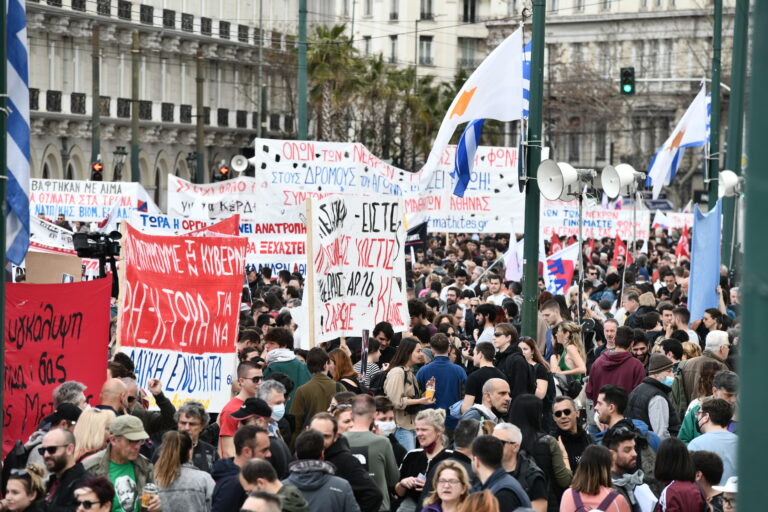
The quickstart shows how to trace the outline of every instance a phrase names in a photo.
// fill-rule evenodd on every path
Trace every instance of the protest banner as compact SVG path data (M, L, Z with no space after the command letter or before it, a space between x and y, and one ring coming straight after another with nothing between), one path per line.
M128 223L123 241L123 266L124 270L119 327L121 348L134 360L138 385L144 387L150 378L160 379L167 395L177 406L189 399L200 400L210 412L218 412L228 400L236 363L235 346L247 242L243 237L223 236L161 236L144 234Z
M53 389L65 381L72 380L81 382L87 386L85 393L90 398L97 396L107 375L111 282L108 278L94 281L65 284L41 284L10 283L6 285L5 350L5 379L3 383L3 457L7 454L16 440L26 441L46 416L54 412L52 397Z
M120 205L115 212L118 219L127 219L132 209L153 213L159 213L159 209L149 197L145 189L138 183L40 179L32 178L30 182L29 204L31 217L41 213L51 220L62 214L70 221L101 222L112 212L115 202Z
M239 223L239 233L248 239L246 258L246 266L259 272L264 267L271 268L274 276L282 269L306 275L307 260L306 255L306 228L303 222L299 220L291 222L274 210L261 209L256 213L258 219L241 219ZM216 221L210 219L202 220L166 215L153 215L134 211L129 222L135 227L146 234L161 235L179 235L211 225Z
M630 209L604 209L600 205L585 201L583 216L583 239L593 238L598 239L605 237L614 238L618 235L624 240L632 240L635 235L637 240L645 240L649 239L650 214L648 210L637 210L636 214ZM553 233L559 236L578 236L579 228L579 218L578 203L575 201L567 203L560 201L541 200L541 218L540 223L542 236L549 238ZM635 214L636 220L632 221Z
M38 245L50 248L59 249L63 251L67 251L74 252L73 240L72 236L73 232L38 217L30 217L30 244Z
M477 148L469 183L463 198L452 195L458 178L450 176L453 172L456 146L452 145L447 147L426 189L407 194L404 202L408 219L409 227L423 221L429 221L429 232L476 232L480 233L501 232L508 233L523 232L524 218L524 197L517 185L518 149L513 148L481 146Z
M375 198L344 195L333 195L320 200L307 200L309 250L312 257L307 281L310 319L310 346L342 336L360 336L363 330L382 321L390 322L396 332L404 331L409 323L405 285L404 243L405 239L402 202L396 198L380 197Z
M681 230L685 227L692 228L694 215L692 213L678 212L661 212L660 210L656 210L651 227L654 229L658 228L668 230L677 229Z

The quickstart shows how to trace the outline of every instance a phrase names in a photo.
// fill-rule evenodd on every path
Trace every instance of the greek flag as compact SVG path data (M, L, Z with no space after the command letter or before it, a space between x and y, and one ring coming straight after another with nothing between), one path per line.
M24 259L29 245L30 226L29 217L30 130L29 117L28 55L25 4L24 0L8 0L7 23L7 88L8 92L7 157L7 170L6 259L19 266Z
M476 151L478 147L484 121L484 119L477 119L468 123L460 138L456 149L454 170L451 174L452 178L457 179L453 194L459 197L463 197L470 181Z
M530 83L531 73L531 63L532 41L530 41L524 45L523 54L523 84L522 88L523 96L523 118L527 119L529 114Z

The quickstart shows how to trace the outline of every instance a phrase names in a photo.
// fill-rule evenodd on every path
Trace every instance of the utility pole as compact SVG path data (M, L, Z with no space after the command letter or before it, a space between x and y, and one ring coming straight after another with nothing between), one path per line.
M204 84L203 65L203 53L202 49L198 49L196 55L196 108L197 116L196 120L197 124L196 143L196 173L194 181L197 183L204 183L205 169L205 162L204 158L205 154L204 137L204 114L203 91ZM259 111L259 127L261 124L261 111Z
M533 0L530 100L528 127L526 174L530 179L526 182L525 199L523 290L522 335L536 338L538 313L537 303L538 285L538 260L540 200L540 193L536 177L541 158L541 153L543 142L542 129L543 95L543 69L545 38L545 18L546 0Z
M264 39L263 34L263 0L259 0L259 31L258 54L257 79L257 105L258 117L256 129L256 138L262 138L262 122L263 112L262 108L264 103L262 99L263 91L263 43Z
M140 182L139 153L139 94L140 46L139 31L134 31L132 35L132 91L131 114L131 182Z
M299 25L298 30L299 34L298 49L298 81L297 85L298 91L298 140L306 140L308 136L307 90L308 86L307 67L307 0L299 0Z
M727 145L724 168L732 171L738 175L741 175L741 165L743 132L744 100L744 83L746 67L749 0L736 0L731 73L731 89L729 103ZM729 268L733 265L731 248L735 236L734 221L736 217L735 206L737 200L733 197L724 197L722 207L723 215L721 257L721 262Z
M765 191L768 186L768 176L764 171L768 166L768 146L765 142L765 135L768 131L768 99L764 93L768 72L765 65L768 60L768 32L759 28L768 24L768 2L758 1L753 4L753 27L751 80L750 85L750 110L747 146L750 172L746 184L745 246L743 258L744 266L743 274L746 278L742 288L743 296L741 301L743 318L739 347L739 364L740 386L738 462L738 498L740 512L754 512L764 510L765 478L757 468L763 467L768 456L768 440L765 435L766 414L764 392L765 362L768 355L768 346L765 342L765 312L768 308L768 295L765 291L764 283L768 282L768 269L764 260L768 245L765 235L765 220L768 216L768 202L765 197ZM746 22L747 6L745 1L742 12Z
M721 53L722 13L722 0L714 0L714 23L713 46L711 73L711 101L710 136L708 162L708 207L710 211L715 208L718 198L718 188L719 160L720 114L720 87Z
M99 64L100 48L100 28L98 24L94 24L92 32L92 118L91 122L92 136L91 164L100 160L100 68Z

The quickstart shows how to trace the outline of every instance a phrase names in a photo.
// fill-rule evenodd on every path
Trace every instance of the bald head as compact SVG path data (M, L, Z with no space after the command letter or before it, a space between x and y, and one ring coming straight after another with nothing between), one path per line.
M510 400L510 387L508 383L505 379L497 378L487 380L482 389L483 397L482 403L487 407L496 411L497 413L506 414L509 408Z
M119 378L111 378L106 381L102 387L100 395L101 404L110 406L118 412L124 409L124 401L128 394L127 386Z
M73 433L66 429L56 428L49 431L43 438L40 447L44 449L43 460L48 471L55 474L60 475L75 464L75 437Z

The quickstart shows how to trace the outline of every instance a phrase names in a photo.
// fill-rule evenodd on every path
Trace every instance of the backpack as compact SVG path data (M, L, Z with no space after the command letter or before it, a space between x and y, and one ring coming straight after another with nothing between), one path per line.
M580 492L572 490L572 494L574 502L576 507L575 512L605 512L614 500L618 497L618 493L611 491L600 503L596 508L587 511L580 496Z
M677 413L679 418L684 419L688 404L686 396L685 382L682 370L685 365L685 362L680 362L674 376L674 380L671 391L669 395L669 399L674 409Z
M373 394L373 396L383 396L386 394L384 390L384 384L389 371L389 370L379 372L371 377L369 382L368 389L369 393Z

